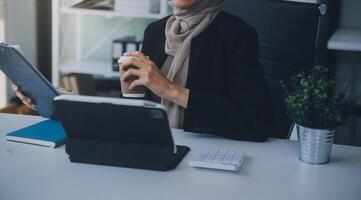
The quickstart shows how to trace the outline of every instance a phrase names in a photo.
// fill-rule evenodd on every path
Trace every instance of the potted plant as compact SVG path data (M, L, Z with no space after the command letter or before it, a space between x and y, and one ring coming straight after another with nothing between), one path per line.
M285 101L288 113L291 119L296 123L299 143L299 159L305 162L315 164L321 164L329 162L331 149L332 147L335 129L346 122L348 118L347 108L351 102L349 98L342 92L337 89L337 84L335 79L330 77L327 68L322 66L316 66L311 70L309 74L302 72L292 77L290 81L286 83L282 81L281 83L287 94Z

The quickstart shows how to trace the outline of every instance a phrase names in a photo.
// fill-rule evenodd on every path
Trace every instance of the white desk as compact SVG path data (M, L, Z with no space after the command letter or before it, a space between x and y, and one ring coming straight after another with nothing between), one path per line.
M333 150L331 163L324 165L311 165L300 162L297 157L297 142L273 139L265 143L240 142L223 139L212 138L174 130L175 143L188 145L192 150L176 170L168 172L160 172L94 165L71 163L68 159L63 147L53 149L4 141L5 133L42 120L42 118L0 114L0 200L23 200L27 199L42 200L59 199L70 200L74 199L95 200L119 199L130 200L222 200L232 199L261 200L273 199L278 200L361 200L361 148L335 145ZM206 147L233 149L240 151L246 151L249 156L240 173L234 173L218 171L197 169L188 167L188 161L197 151Z

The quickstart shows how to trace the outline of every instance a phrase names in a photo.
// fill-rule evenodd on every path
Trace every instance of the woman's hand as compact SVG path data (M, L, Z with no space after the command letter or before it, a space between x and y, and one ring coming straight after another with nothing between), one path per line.
M122 82L130 77L135 76L139 78L132 82L129 89L139 86L144 86L148 88L155 94L161 98L171 101L183 107L183 108L187 108L187 106L189 95L189 89L178 86L169 81L168 79L162 76L157 66L145 55L141 52L131 52L124 54L127 56L131 56L136 58L131 59L127 62L121 64L120 67L121 74L122 74L121 78ZM130 69L126 71L124 70L129 66L135 66L139 69Z
M22 93L20 88L16 85L14 83L11 87L13 91L14 91L16 95L23 103L23 104L32 109L35 110L35 105L34 105L32 100L31 98L26 96Z
M36 110L36 108L35 104L34 104L32 99L23 94L21 90L17 85L13 84L11 87L12 89L15 93L17 97L21 100L23 104L30 108L34 110ZM73 94L73 92L62 88L56 88L60 95L61 94Z

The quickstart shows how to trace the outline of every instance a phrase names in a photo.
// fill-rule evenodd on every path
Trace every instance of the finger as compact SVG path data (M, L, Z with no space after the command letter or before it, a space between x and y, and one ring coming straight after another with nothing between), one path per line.
M30 104L25 101L22 101L22 103L28 107L30 107Z
M17 97L21 99L23 102L25 100L25 96L20 92L18 91L15 93Z
M145 86L144 81L141 79L139 79L134 81L130 84L129 89L130 90L131 90L138 86Z
M22 103L26 106L31 108L35 110L35 105L31 103L25 102L27 101L22 101Z
M139 68L140 69L146 67L148 64L141 60L136 58L133 58L129 59L125 62L119 65L119 67L121 71L127 71L127 68L130 66L134 66Z
M29 104L32 104L32 99L28 97L25 97L24 100L26 102Z
M124 73L121 77L121 81L125 81L130 77L135 76L139 77L141 76L141 72L139 70L135 69L130 69Z
M126 71L127 67L128 66L121 64L119 64L119 69L120 75L124 74L127 70Z
M18 92L19 91L19 87L17 85L13 84L11 87L13 91Z
M36 105L32 103L31 102L30 107L34 110L36 110Z
M30 104L28 107L34 110L36 110L36 108L34 104Z
M127 56L131 56L136 57L142 60L147 60L150 58L146 56L143 52L139 51L129 51L131 52L127 52L123 55Z

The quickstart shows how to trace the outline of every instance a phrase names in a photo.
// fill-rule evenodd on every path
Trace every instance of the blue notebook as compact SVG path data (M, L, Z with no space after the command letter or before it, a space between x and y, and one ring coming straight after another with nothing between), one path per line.
M47 120L10 133L6 135L6 140L10 141L19 142L38 145L43 146L54 148L60 146L66 142L66 134L61 122L53 120Z

